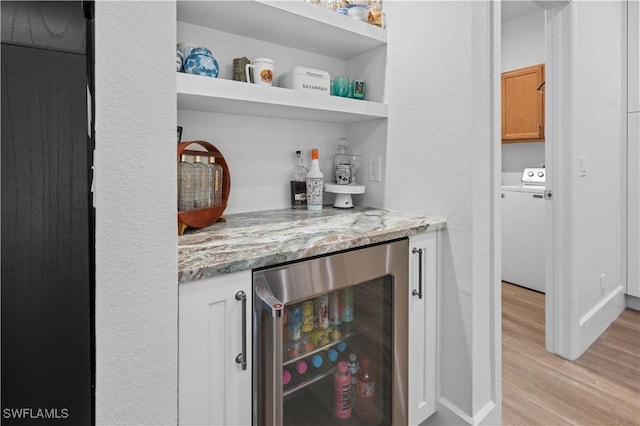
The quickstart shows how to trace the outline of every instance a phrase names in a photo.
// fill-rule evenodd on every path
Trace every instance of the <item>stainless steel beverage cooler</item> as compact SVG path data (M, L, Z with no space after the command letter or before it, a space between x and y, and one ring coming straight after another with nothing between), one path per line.
M408 240L404 239L292 263L272 268L254 271L253 331L253 424L258 425L374 425L407 425L408 359ZM334 375L338 361L345 361L352 352L359 360L368 359L375 381L374 397L360 400L357 394L350 418L338 419L335 413ZM309 324L310 306L314 306L312 330ZM332 320L327 328L325 314Z

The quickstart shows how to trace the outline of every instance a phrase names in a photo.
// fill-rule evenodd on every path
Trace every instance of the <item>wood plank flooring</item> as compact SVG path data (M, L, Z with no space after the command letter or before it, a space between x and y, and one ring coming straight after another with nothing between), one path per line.
M502 284L503 355L503 425L640 425L640 312L627 309L621 315L578 360L571 362L546 352L544 346L544 294L509 284Z

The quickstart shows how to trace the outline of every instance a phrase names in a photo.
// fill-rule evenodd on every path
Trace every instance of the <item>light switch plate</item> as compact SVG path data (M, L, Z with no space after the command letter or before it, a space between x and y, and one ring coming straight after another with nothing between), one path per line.
M368 166L369 174L369 181L377 182L381 182L381 156L370 156L369 159L369 168Z
M582 156L578 157L578 176L581 177L586 177L587 175L587 157L585 156Z

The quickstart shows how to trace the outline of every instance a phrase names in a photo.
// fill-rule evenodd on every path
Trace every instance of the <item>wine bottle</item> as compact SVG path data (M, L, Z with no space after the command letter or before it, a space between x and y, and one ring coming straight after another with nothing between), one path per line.
M306 179L308 169L303 164L302 151L296 151L297 163L295 167L291 170L290 175L291 206L293 208L306 208L307 204Z

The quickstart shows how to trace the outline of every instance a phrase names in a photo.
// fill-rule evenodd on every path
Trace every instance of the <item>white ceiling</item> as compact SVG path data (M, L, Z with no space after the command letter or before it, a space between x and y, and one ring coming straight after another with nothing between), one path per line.
M501 1L501 7L502 21L505 21L528 14L541 9L537 4L532 1L528 0L512 0L508 1Z

